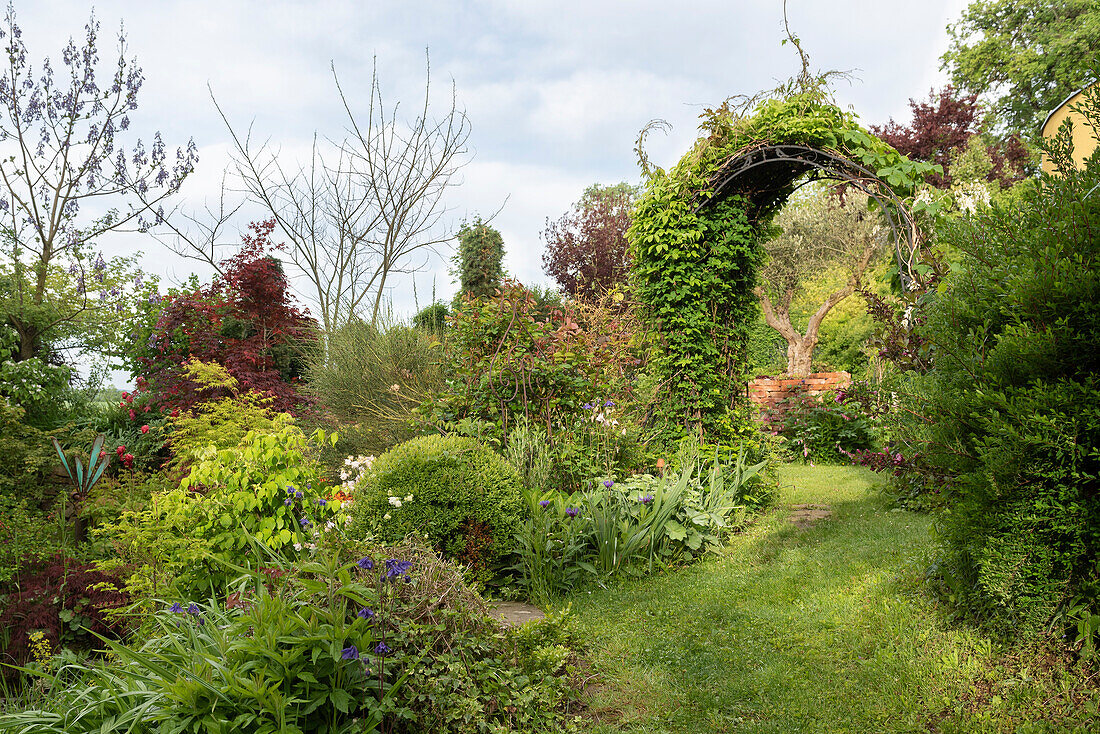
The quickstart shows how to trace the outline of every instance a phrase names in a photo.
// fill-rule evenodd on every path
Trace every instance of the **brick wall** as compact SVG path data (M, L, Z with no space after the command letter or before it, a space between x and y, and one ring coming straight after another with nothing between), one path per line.
M751 403L758 408L761 413L768 413L773 417L770 421L762 417L772 428L781 416L782 409L778 404L785 399L799 395L815 395L849 386L852 382L850 373L842 371L837 372L813 373L804 377L774 377L760 376L748 383L748 396Z

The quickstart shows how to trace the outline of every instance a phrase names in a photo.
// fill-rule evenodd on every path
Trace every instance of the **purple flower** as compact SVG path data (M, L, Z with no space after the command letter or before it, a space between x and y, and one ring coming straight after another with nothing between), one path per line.
M327 505L327 501L324 499L318 499L318 502L317 500L319 506L323 507Z
M386 642L380 642L375 648L374 652L378 655L385 655L391 652L393 650L384 643Z
M184 613L185 611L181 604L179 602L175 602L169 609L170 612L180 614Z
M648 506L650 504L654 501L654 496L650 494L646 494L639 499L641 503Z
M299 521L302 528L305 529L311 526L312 522L308 518L304 517L299 520Z
M359 652L356 646L350 645L342 650L341 654L341 658L345 660L355 660L359 659Z
M363 557L357 561L358 567L364 570L370 570L374 568L374 563L372 559L368 557Z
M608 489L609 489L614 485L614 481L610 479L607 479L603 481L603 486Z
M194 603L190 603L187 609L187 613L191 615L199 615L201 612L200 608Z
M289 497L284 500L284 504L289 507L290 506L292 506L293 502L292 498Z
M550 500L547 500L543 499L545 500L540 500L538 503L544 510L548 508L551 503Z
M585 410L593 410L595 406L590 403L586 403L581 407Z
M357 615L360 619L372 620L375 618L375 614L373 610L369 608L361 608Z
M294 496L299 499L303 497L303 493L299 490L294 492Z
M288 494L292 494L295 492L296 488L292 485L287 485L287 486L286 490Z
M606 408L611 408L615 407L615 403L611 400L607 400L604 404L605 409Z
M572 507L567 507L565 510L565 514L570 518L575 518L579 513L579 509Z
M384 576L388 579L393 579L400 576L407 576L407 572L413 567L413 563L409 561L394 559L390 558L385 561L385 569Z

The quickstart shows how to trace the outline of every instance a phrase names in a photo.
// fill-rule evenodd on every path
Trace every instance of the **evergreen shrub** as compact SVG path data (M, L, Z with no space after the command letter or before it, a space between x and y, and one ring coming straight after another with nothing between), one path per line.
M372 533L380 541L394 542L411 535L427 535L428 542L445 558L456 560L470 567L476 581L489 581L494 566L512 547L512 540L522 521L524 509L520 480L515 469L490 449L469 438L453 436L423 436L403 443L379 457L372 465L370 475L358 487L352 510L353 518L349 533L358 538Z
M939 523L946 550L937 571L948 595L966 610L1015 632L1038 632L1067 609L1100 608L1100 266L1100 195L1100 155L1094 155L1083 171L1069 161L1069 133L1065 128L1049 153L1062 170L1056 176L1045 176L1020 206L994 208L949 225L940 238L964 254L963 263L931 304L924 331L932 346L932 368L912 390L909 407L922 416L911 439L925 447L928 464L952 477L944 489L950 507ZM1093 111L1100 111L1100 98L1093 96Z

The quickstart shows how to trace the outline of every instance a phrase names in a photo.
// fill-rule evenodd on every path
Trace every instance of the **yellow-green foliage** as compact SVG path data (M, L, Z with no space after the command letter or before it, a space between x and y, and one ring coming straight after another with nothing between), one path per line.
M373 533L380 541L398 541L411 534L426 534L428 542L445 557L457 560L471 566L476 578L488 581L493 564L512 548L512 540L525 510L517 471L490 449L469 438L458 437L424 436L401 444L378 458L372 466L370 475L359 485L352 507L353 521L349 531L354 537Z
M237 393L237 381L218 363L193 360L184 367L188 377L205 388L224 388L233 392L233 396L201 403L194 410L169 419L173 431L169 440L173 455L173 465L187 466L199 460L210 447L219 450L238 446L250 431L267 431L275 428L274 414L270 407L271 398L254 391L241 395Z
M316 457L321 443L334 443L337 435L318 430L307 437L287 414L275 416L271 430L249 432L238 446L219 450L209 445L178 488L153 496L148 507L140 512L126 512L117 524L103 532L122 557L137 567L136 576L129 581L130 592L151 592L171 580L182 590L202 591L212 582L216 587L235 575L229 565L246 566L264 562L264 556L255 557L254 542L285 553L312 546L326 525L344 522L340 503L328 500L321 483L322 469Z

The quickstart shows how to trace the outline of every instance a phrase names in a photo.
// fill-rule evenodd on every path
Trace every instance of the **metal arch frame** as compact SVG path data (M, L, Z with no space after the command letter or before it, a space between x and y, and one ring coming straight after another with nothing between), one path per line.
M893 189L869 169L847 158L824 150L801 145L780 144L759 146L743 149L729 158L713 179L714 183L712 193L695 207L696 214L734 194L738 189L737 183L751 170L765 166L780 166L786 169L782 176L769 178L775 185L764 189L747 186L741 188L757 206L766 207L782 203L793 191L783 191L806 173L812 171L816 178L828 178L845 182L864 192L881 206L893 234L895 255L903 290L910 290L917 282L916 265L920 242L920 233L912 213Z

